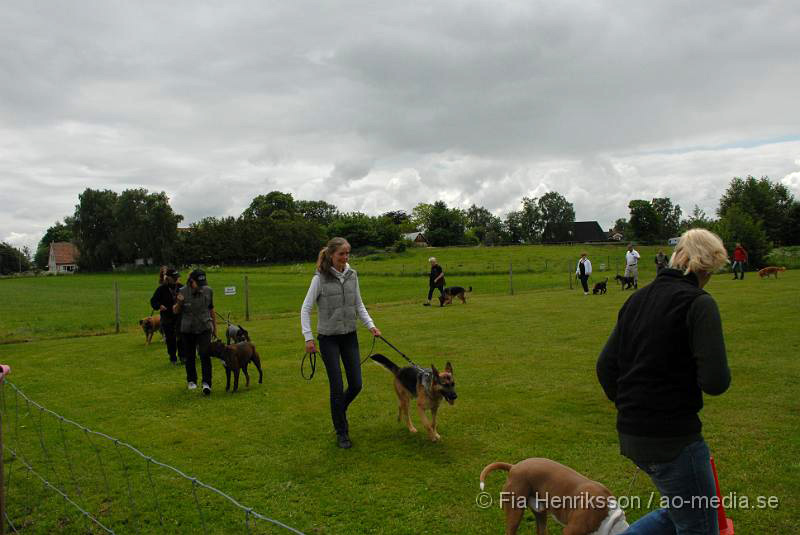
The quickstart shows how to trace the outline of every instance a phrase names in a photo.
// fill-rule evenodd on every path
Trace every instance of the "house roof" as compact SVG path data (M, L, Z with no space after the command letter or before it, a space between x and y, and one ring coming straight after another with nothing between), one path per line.
M419 232L414 232L410 233L404 233L403 236L404 239L415 241L419 236L422 236L422 239L425 240L425 237L423 233Z
M572 240L579 242L599 242L608 240L606 234L602 229L597 221L587 221L583 222L574 222L573 227Z
M69 242L52 242L50 245L51 252L55 254L55 262L57 265L68 264L75 264L79 256L78 250L75 245Z

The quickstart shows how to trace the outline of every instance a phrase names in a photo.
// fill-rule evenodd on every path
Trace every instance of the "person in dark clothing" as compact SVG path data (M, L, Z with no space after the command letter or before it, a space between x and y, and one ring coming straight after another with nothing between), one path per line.
M692 229L683 234L670 260L669 267L661 271L652 283L631 295L619 312L617 322L597 362L596 369L599 381L607 397L616 404L620 452L647 473L661 494L673 505L682 499L682 507L669 507L652 511L630 526L624 534L718 534L716 509L711 501L716 494L708 447L703 439L698 412L703 408L703 394L720 395L728 389L730 379L719 311L713 298L702 289L715 271L727 263L727 254L719 237L705 229Z
M592 271L592 267L591 263L588 258L586 252L582 252L576 268L576 275L580 280L584 291L584 295L589 295L588 280L590 276Z
M167 348L169 359L172 364L178 364L178 356L183 363L183 353L178 346L177 335L177 323L180 319L173 313L173 307L176 302L176 295L182 286L178 281L180 275L178 271L173 268L162 267L159 274L159 286L155 291L150 301L152 309L160 311L160 322Z
M187 280L187 285L181 288L176 297L176 303L173 308L174 314L181 314L180 331L184 356L188 389L193 390L197 388L196 351L200 356L202 376L202 390L204 395L210 395L212 382L212 366L209 350L212 336L216 337L217 332L212 289L208 287L205 273L201 270L197 269L191 272Z
M442 298L444 294L445 281L442 267L438 263L436 257L430 257L429 261L431 265L431 271L429 277L429 290L426 303L422 304L425 306L430 306L431 299L433 295L434 289L438 289Z
M655 258L655 262L657 269L657 275L660 271L668 266L668 259L666 255L660 250L659 250Z

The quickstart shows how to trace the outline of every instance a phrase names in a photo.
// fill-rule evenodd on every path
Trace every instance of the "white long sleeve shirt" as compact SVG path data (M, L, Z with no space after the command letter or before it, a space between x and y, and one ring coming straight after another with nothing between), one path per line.
M576 269L576 275L580 275L580 267L581 261L583 261L585 270L585 275L588 276L591 274L592 270L592 266L590 261L588 258L584 258L586 259L579 260Z
M634 250L626 252L626 266L633 266L637 265L640 255L637 250Z
M301 308L301 328L305 341L313 340L313 333L311 325L311 314L313 307L321 293L320 277L318 273L313 277L308 291ZM364 305L360 293L360 289L358 279L356 279L356 290L355 301L356 311L363 324L369 329L375 326ZM341 281L350 268L348 263L343 272L341 272L332 267L331 272Z

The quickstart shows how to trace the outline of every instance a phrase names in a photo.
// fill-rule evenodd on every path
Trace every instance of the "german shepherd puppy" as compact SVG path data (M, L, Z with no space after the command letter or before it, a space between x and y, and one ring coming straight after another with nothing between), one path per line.
M457 397L453 375L453 369L451 363L447 362L444 371L439 372L433 364L429 371L413 366L400 368L384 355L377 354L370 356L373 360L388 369L394 376L394 388L399 400L398 421L404 421L411 434L418 432L411 421L409 411L410 400L415 397L420 418L427 431L431 441L437 441L442 438L437 431L437 412L442 399L453 405ZM432 417L430 422L426 415L424 410L430 410Z
M161 331L160 316L150 316L139 320L139 324L142 328L145 334L146 338L146 345L150 344L155 333L156 332L160 332L163 338L163 332Z
M473 291L471 285L467 290L459 286L445 287L443 291L439 298L441 308L446 304L452 304L453 298L458 297L462 302L462 303L466 304L465 293Z
M622 290L631 289L634 284L634 277L627 277L620 275L616 275L615 278L620 284Z
M606 277L604 281L596 283L593 287L592 293L596 295L599 294L605 294L607 291L607 286L608 278Z
M234 371L234 392L238 391L238 383L240 370L244 373L246 380L246 386L249 387L249 376L247 370L248 364L252 361L259 373L259 384L262 383L263 375L261 365L260 357L256 350L254 345L250 342L242 342L230 345L223 344L221 340L215 340L209 346L209 355L221 359L225 368L226 374L226 392L230 390L231 371Z

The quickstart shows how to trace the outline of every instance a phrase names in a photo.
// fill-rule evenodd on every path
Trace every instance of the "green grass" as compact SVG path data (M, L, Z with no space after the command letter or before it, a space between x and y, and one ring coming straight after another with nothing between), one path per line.
M12 381L34 400L64 416L132 444L139 450L227 493L244 504L310 534L500 533L504 527L501 510L476 507L477 477L485 463L539 456L554 458L607 485L615 494L640 496L645 506L654 487L642 473L633 481L634 465L618 454L613 405L605 399L595 377L594 362L628 293L612 285L607 296L588 296L566 288L566 274L531 273L529 285L508 296L507 277L498 274L451 279L477 287L466 306L421 307L425 278L377 276L354 258L370 313L389 340L422 365L453 363L460 399L440 411L441 444L411 435L396 420L397 404L388 372L372 363L364 366L364 389L350 410L353 450L336 449L331 429L325 373L321 361L314 381L303 381L298 371L303 348L297 314L309 274L293 277L277 268L260 271L252 293L264 293L256 319L245 324L259 349L265 368L264 384L226 395L221 362L214 361L214 392L209 399L185 390L183 370L169 365L161 342L145 348L141 332L131 326L118 336L44 338L34 342L0 345L0 362L13 365ZM728 393L707 399L702 415L705 436L716 459L723 491L741 497L778 496L778 509L729 509L738 533L796 533L800 463L798 302L800 275L791 271L767 282L751 275L741 282L718 274L707 288L720 305L733 381ZM26 533L86 533L85 521L10 458L9 447L17 450L50 480L65 482L71 495L122 533L204 533L190 484L153 465L149 479L145 460L95 439L109 482L109 500L96 452L84 436L26 404L4 387L3 430L6 448L6 478L12 472L6 500L10 519ZM200 488L196 495L209 533L247 533L242 513ZM88 299L91 292L80 287L81 279L108 288L115 277L149 297L151 277L109 275L4 281L38 292L37 284L70 285L75 295ZM87 321L62 313L45 334L72 333ZM208 276L217 289L243 272L227 268ZM492 474L486 488L496 500L505 475ZM8 311L24 312L6 297L0 324L9 332ZM252 533L287 533L259 522ZM370 351L369 334L360 329L362 356ZM379 342L378 350L400 362L401 358ZM168 522L158 525L157 498ZM646 509L627 510L629 521L638 518ZM138 515L131 525L131 500ZM436 252L442 258L461 249ZM533 532L530 514L524 531ZM550 533L561 533L551 520Z

